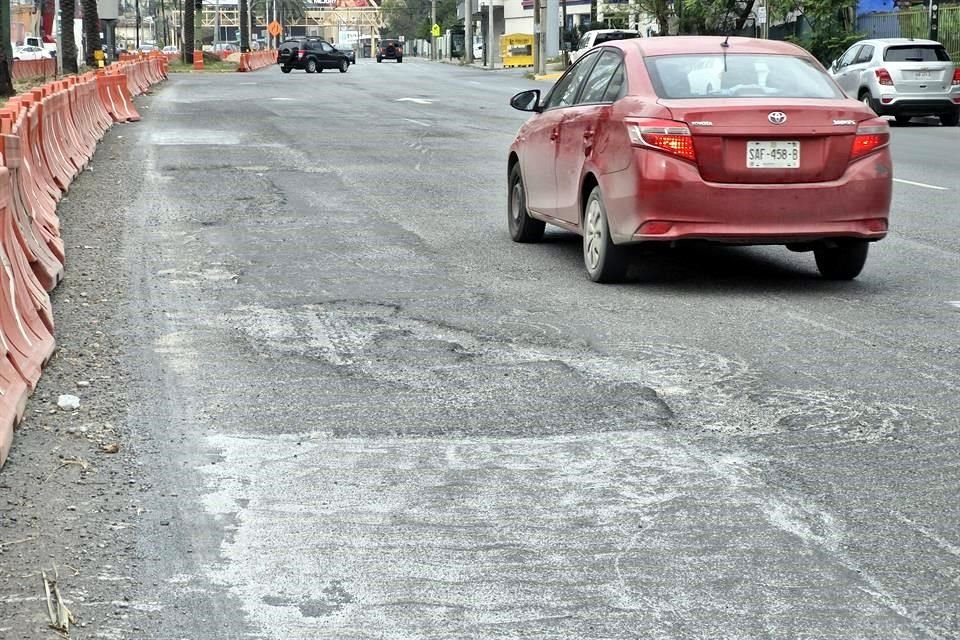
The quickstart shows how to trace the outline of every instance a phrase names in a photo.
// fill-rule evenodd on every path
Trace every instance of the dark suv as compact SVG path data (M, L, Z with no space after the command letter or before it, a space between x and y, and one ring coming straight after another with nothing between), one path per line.
M351 65L345 53L336 49L329 43L319 38L294 38L281 43L278 52L277 62L280 66L283 73L288 73L293 69L301 69L309 73L321 72L325 69L337 69L342 73L346 73Z
M395 59L398 63L402 63L403 59L403 43L397 40L391 39L384 39L379 42L379 47L376 54L377 63L383 62L383 59Z

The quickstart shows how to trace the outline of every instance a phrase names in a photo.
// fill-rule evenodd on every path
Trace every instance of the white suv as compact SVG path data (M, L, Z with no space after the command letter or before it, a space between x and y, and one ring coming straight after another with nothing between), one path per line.
M900 123L907 123L912 117L938 116L944 126L956 126L960 120L960 68L955 67L943 45L935 41L900 38L860 40L831 64L830 73L847 94L860 100L869 106L879 115L892 115Z
M575 51L570 52L570 62L573 63L589 49L599 44L614 40L641 38L640 32L632 30L611 29L589 30L582 36L578 43Z

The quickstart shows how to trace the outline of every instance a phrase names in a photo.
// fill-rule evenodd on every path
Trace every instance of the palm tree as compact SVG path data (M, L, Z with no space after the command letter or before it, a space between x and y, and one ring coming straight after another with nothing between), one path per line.
M189 64L193 61L194 44L195 38L194 15L195 11L194 4L194 0L183 0L182 4L183 8L183 43L182 52L184 64Z
M240 49L244 54L250 50L250 27L248 13L248 4L247 0L239 0L240 43Z
M102 45L100 37L100 22L98 14L97 0L82 0L83 22L83 30L86 42L86 49L85 54L86 64L91 67L97 67L96 51L102 51Z
M12 54L10 21L11 15L11 6L9 2L0 2L0 97L9 97L15 95L15 90L12 80Z
M77 49L74 34L74 23L76 11L76 4L75 0L61 0L60 7L61 12L60 21L60 36L62 48L62 56L63 72L76 74L78 71L77 56Z

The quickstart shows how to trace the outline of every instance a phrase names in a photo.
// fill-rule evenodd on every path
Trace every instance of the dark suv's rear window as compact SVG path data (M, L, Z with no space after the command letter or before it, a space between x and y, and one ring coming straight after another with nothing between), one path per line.
M906 45L904 46L893 46L888 48L884 54L884 60L891 62L931 62L938 61L945 62L951 60L945 48L939 45Z

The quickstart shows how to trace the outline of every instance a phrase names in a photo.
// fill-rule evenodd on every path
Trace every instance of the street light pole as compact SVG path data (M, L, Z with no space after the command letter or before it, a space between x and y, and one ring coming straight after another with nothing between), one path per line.
M135 29L136 49L139 50L140 46L140 36L141 20L140 7L139 0L135 0Z
M431 0L431 30L437 23L437 4L436 0ZM432 30L431 33L431 60L438 60L436 43L437 41L437 37L432 35ZM373 52L371 48L371 56Z

